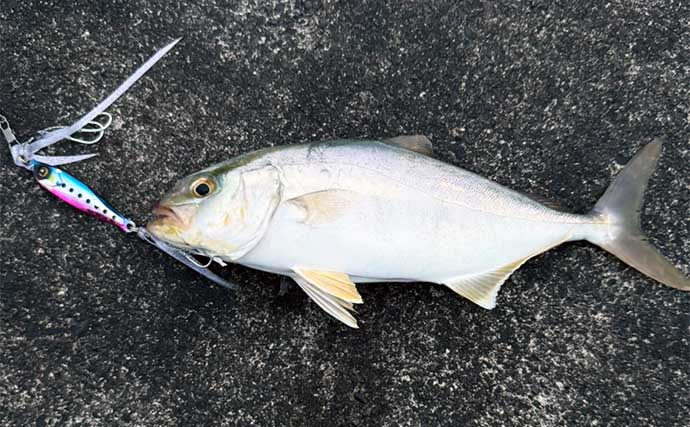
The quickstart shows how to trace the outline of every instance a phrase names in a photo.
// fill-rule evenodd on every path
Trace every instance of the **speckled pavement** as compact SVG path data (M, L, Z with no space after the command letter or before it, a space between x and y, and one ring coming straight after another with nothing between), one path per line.
M111 110L116 120L91 161L65 167L138 221L144 221L154 203L176 179L211 164L258 148L341 137L371 137L421 133L433 140L439 157L519 190L542 194L579 213L591 208L620 167L644 144L659 134L668 136L661 162L648 190L642 221L651 240L688 275L690 268L690 3L683 1L550 2L428 1L130 1L1 1L0 6L0 107L22 140L53 124L68 124L89 109L157 49L180 35L185 39ZM627 426L690 426L690 295L660 286L588 243L567 244L529 261L502 288L497 309L488 312L436 285L361 285L360 330L351 330L328 317L297 288L280 298L278 277L239 267L215 270L242 285L237 294L220 289L152 247L76 211L38 188L27 171L14 167L7 149L0 149L0 423L4 426ZM52 152L77 153L87 149L64 141Z

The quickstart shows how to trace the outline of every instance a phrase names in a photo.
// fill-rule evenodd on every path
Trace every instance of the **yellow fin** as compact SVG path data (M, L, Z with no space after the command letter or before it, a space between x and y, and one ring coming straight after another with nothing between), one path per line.
M388 145L395 146L419 153L431 157L435 154L433 148L431 141L424 135L409 135L405 136L400 136L384 139L381 141Z
M501 286L513 272L519 268L529 257L491 271L481 273L462 276L451 280L446 285L460 295L470 300L480 306L487 309L493 309L496 305L496 298Z
M333 189L309 193L289 200L288 203L291 203L301 209L303 213L302 222L309 225L318 225L330 222L335 220L344 214L351 206L358 193L349 190Z
M292 270L309 283L330 295L351 303L360 304L363 302L361 297L356 288L356 285L352 282L347 274L335 272L298 268Z
M358 328L357 320L348 312L353 310L353 304L343 300L326 292L320 287L314 285L304 278L298 276L293 279L302 289L316 304L333 317L352 328Z
M496 305L496 298L501 286L508 278L511 274L531 258L552 248L557 246L570 239L573 231L569 231L562 239L526 257L490 271L466 275L455 278L443 283L460 295L470 300L480 306L487 309L493 309Z

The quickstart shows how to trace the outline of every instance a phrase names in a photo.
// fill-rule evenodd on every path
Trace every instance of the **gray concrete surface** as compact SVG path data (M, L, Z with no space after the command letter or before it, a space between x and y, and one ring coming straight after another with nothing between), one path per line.
M690 3L680 0L583 2L517 1L223 1L3 1L0 5L0 107L23 139L50 125L69 123L91 107L159 47L174 37L185 36L176 49L111 110L117 119L93 160L64 168L85 180L122 210L142 222L159 196L178 178L207 165L261 147L340 137L371 137L423 132L435 142L439 157L520 190L544 194L574 211L588 211L616 171L646 142L660 133L668 136L662 160L649 188L642 219L652 241L686 272L690 272ZM365 303L359 311L360 331L350 330L329 318L296 288L279 298L277 277L239 267L220 272L242 285L237 295L222 290L143 243L70 208L39 189L28 173L13 166L7 150L1 149L0 164L0 426L423 426L690 425L690 295L653 283L599 249L584 243L564 245L528 262L504 285L496 310L486 311L442 288L425 284L360 286ZM83 152L84 148L63 142L54 152Z

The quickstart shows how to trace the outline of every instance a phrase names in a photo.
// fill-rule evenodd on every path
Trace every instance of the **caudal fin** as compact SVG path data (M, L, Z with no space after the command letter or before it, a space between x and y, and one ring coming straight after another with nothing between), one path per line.
M588 239L619 258L629 265L648 276L668 286L690 292L690 280L649 243L641 230L639 214L643 203L643 195L650 177L654 170L660 155L662 142L659 138L647 145L626 165L594 207L592 215L605 218L609 225L606 232Z

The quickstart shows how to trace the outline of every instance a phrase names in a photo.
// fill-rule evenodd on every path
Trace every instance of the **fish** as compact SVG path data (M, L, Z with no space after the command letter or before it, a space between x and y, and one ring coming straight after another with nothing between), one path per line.
M353 329L359 326L353 315L355 305L364 303L356 284L372 282L425 282L442 285L485 309L494 309L499 291L510 275L528 260L562 243L583 240L593 243L649 277L672 288L690 291L690 281L683 273L650 244L641 229L639 215L647 183L661 155L662 141L658 138L644 146L620 172L590 212L583 214L567 213L467 170L434 158L431 142L422 136L404 136L381 140L338 140L272 147L248 153L209 167L179 180L153 209L154 219L148 222L145 230L173 247L244 266L289 277L324 311Z

